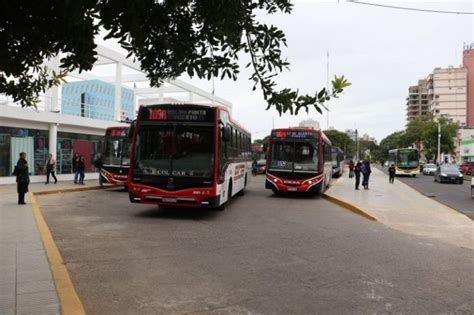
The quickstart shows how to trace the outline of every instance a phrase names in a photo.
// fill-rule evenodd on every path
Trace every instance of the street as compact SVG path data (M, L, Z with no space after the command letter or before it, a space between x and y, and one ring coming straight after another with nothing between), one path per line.
M43 213L71 276L76 289L88 314L251 313L307 314L312 313L426 313L473 312L474 255L472 250L446 244L430 239L405 234L359 216L324 199L296 197L276 197L264 188L264 176L259 176L250 183L244 196L235 198L224 212L183 209L160 210L156 206L131 204L126 193L118 190L107 190L37 196Z
M474 220L474 201L471 197L470 184L470 180L465 180L463 185L457 184L434 182L434 176L427 176L420 173L416 178L399 176L396 178L406 184L419 191L419 192L452 208L459 211ZM383 168L383 172L387 172L387 168Z

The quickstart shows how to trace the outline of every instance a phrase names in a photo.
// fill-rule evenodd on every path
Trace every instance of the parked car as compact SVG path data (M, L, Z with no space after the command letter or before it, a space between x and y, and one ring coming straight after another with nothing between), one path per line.
M423 175L434 175L436 172L437 168L435 164L425 164L423 168Z
M461 168L461 172L464 174L470 175L474 175L474 162L466 162L462 164L460 168Z
M449 182L463 184L463 175L459 170L458 166L454 164L441 164L443 165L437 167L437 169L435 173L434 181L436 181L440 183L445 182Z

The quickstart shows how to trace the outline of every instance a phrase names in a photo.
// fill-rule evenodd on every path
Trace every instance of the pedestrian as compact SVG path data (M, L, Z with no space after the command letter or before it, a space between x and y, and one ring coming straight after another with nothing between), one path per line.
M19 155L19 160L18 160L13 173L16 177L17 186L18 200L18 204L21 205L27 204L25 202L25 195L28 191L28 187L30 180L29 175L28 164L26 160L26 153L22 151Z
M396 172L394 164L391 164L391 165L388 170L389 172L389 183L392 184L394 183L395 176L395 172Z
M85 160L83 156L81 155L79 159L77 167L79 176L79 180L78 184L84 185L85 169Z
M56 161L51 153L48 156L48 158L45 163L46 175L46 179L47 179L45 184L49 184L49 181L50 173L55 181L54 184L58 183L57 182L57 179L55 175L56 169Z
M78 184L79 173L78 170L78 163L80 158L78 153L75 153L73 158L72 161L72 168L74 175L74 184Z
M361 171L361 167L362 165L360 161L355 165L354 169L355 181L355 190L359 190L360 179Z
M353 178L354 176L354 166L355 166L353 161L352 158L349 162L349 178Z
M257 172L258 164L255 158L254 158L252 162L252 174L253 176L257 176Z
M361 171L363 176L363 180L362 184L365 190L368 190L369 188L369 179L371 172L370 162L367 160L365 160L362 165L361 167Z

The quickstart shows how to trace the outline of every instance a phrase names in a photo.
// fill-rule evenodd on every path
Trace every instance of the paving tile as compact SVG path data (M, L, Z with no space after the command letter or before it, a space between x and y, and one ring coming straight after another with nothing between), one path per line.
M59 301L55 290L51 291L37 292L32 293L18 294L17 297L17 309L33 307L38 307L42 305L59 305Z
M47 270L38 270L26 271L17 273L17 280L18 282L37 281L44 280L48 280L52 279L51 272L49 269Z
M17 294L33 293L38 292L51 291L55 291L55 287L53 281L51 280L41 280L39 281L35 281L19 282L18 281L16 290Z
M0 314L14 314L15 310L15 305L16 301L15 300L16 296L15 296L14 292L10 293L12 294L0 295Z
M16 294L16 284L15 282L12 282L8 283L0 283L0 297L1 295Z
M59 315L61 314L60 307L58 304L54 304L50 305L41 305L33 307L21 307L17 308L17 310L16 314L19 315Z
M13 272L0 273L0 283L5 284L11 283L15 283L16 281L16 272L17 271Z

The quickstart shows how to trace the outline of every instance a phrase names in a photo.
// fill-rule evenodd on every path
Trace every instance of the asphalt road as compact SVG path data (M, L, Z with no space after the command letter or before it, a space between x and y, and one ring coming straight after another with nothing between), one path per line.
M112 190L39 196L38 200L78 292L88 314L174 314L178 313L221 314L257 313L300 314L374 314L403 313L422 314L455 312L468 314L474 310L474 251L410 235L390 229L379 223L367 220L323 199L275 197L263 188L263 175L250 184L245 196L237 198L222 212L179 209L173 210L160 210L156 207L129 203L127 193Z
M397 178L406 184L417 190L423 194L440 202L454 209L459 211L474 220L474 200L471 196L471 180L465 180L463 185L457 184L434 182L434 176L426 176L420 173L416 178L399 176ZM387 168L382 169L387 173Z

